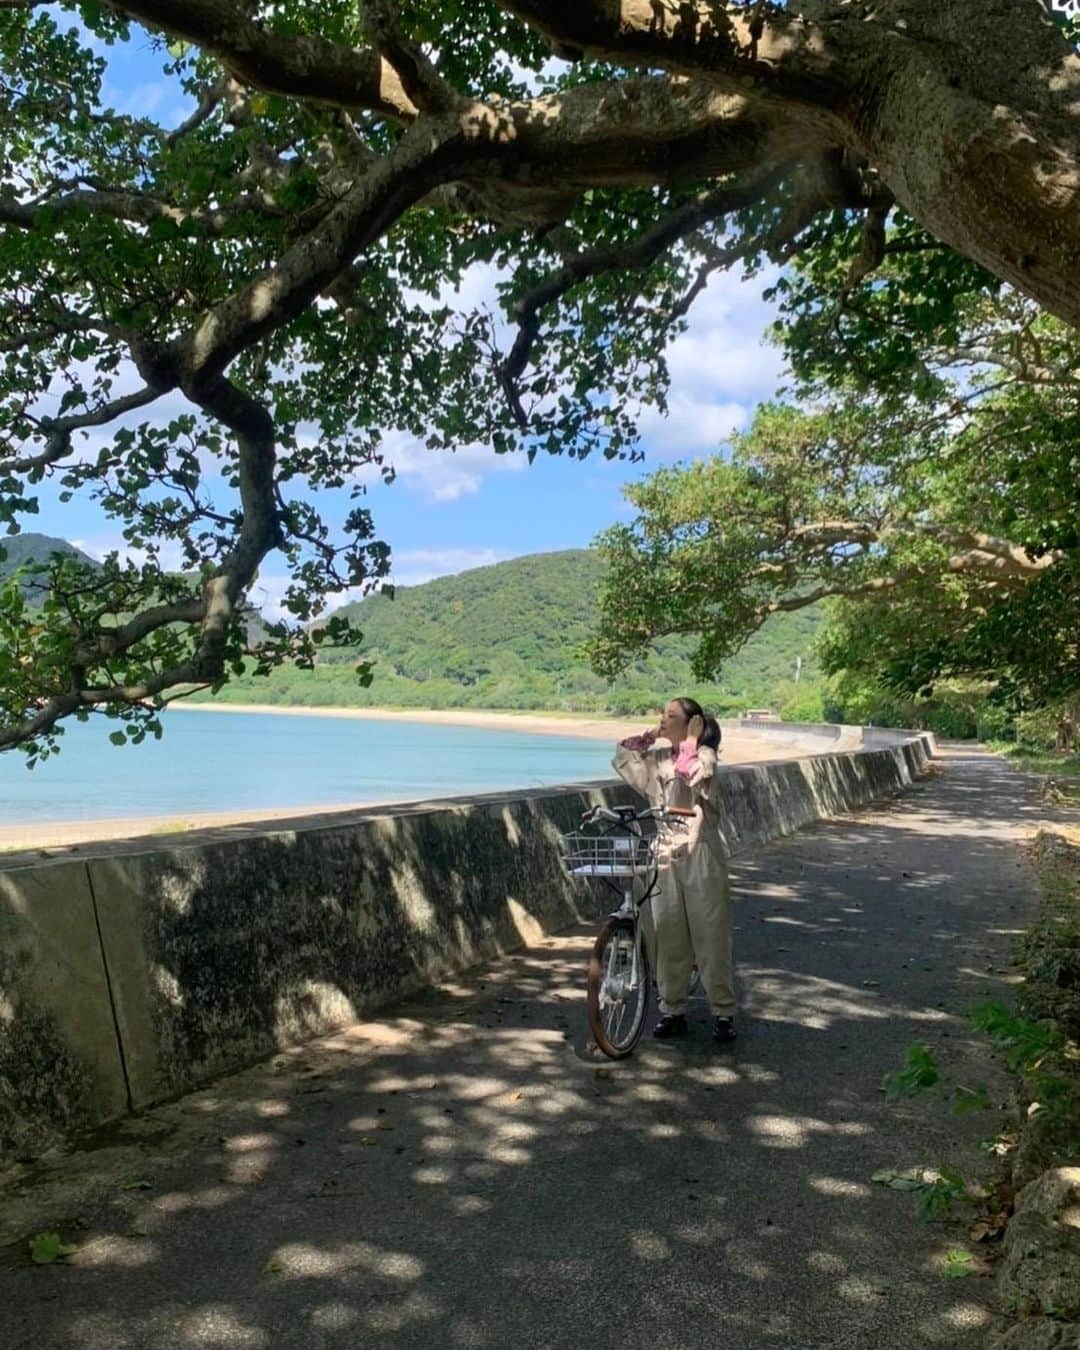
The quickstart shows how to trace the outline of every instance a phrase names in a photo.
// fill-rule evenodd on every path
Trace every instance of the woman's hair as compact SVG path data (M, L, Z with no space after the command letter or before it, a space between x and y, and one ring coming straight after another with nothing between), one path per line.
M701 718L704 724L704 729L698 743L702 746L717 750L721 742L721 729L716 718L706 713L699 703L691 697L678 697L674 701L678 703L688 721L696 716Z

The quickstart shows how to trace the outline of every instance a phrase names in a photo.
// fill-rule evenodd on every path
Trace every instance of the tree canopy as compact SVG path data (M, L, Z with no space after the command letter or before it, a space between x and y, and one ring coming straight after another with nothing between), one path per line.
M60 3L13 0L0 7L0 509L9 530L33 512L41 480L99 500L146 562L58 560L44 607L9 586L0 609L0 745L45 749L65 716L120 712L138 734L162 701L191 685L217 685L249 655L258 668L312 659L319 641L342 638L341 624L310 627L333 591L386 576L388 551L361 499L365 476L382 471L381 433L404 428L436 451L479 442L497 453L632 454L641 406L665 403L664 346L717 268L799 264L782 278L799 379L834 390L839 401L811 431L788 413L767 411L782 446L751 489L772 509L779 474L805 493L797 445L851 445L860 412L838 392L843 381L894 400L874 433L876 464L900 444L900 406L931 391L943 415L951 398L930 347L978 340L981 305L1019 307L1015 359L1029 372L1057 359L1080 312L1080 65L1068 33L1041 0L790 0L790 4L607 0L212 0ZM1010 575L1019 563L970 520L901 505L905 486L860 484L854 548L876 560L874 489L889 502L884 523L909 552L937 548L990 556ZM191 111L171 127L109 107L103 52L145 29ZM295 622L253 630L244 620L244 597L270 551L283 552L293 578L285 603ZM478 262L498 268L500 313L454 308L453 285ZM341 491L341 520L323 520L310 504L313 488ZM1064 544L1013 540L1041 571ZM163 568L165 545L180 549L182 571ZM1019 384L1008 394L1017 424L1026 416ZM926 455L939 452L941 431L922 432Z
M991 277L926 274L920 251L907 251L902 228L886 233L887 254L869 287L821 307L821 257L798 262L782 282L782 317L775 330L793 365L795 401L766 405L723 456L657 473L628 491L639 517L609 530L602 541L609 568L594 659L608 673L663 633L698 634L695 665L699 678L711 678L767 616L834 599L822 652L826 671L867 677L905 696L928 696L942 679L978 679L1000 703L1022 710L1080 694L1080 335Z

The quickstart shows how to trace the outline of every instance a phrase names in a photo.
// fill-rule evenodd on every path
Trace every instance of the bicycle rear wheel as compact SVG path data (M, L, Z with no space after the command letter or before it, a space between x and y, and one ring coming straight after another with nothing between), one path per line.
M597 937L589 963L587 983L587 1013L590 1030L599 1049L610 1058L621 1058L630 1054L640 1039L647 1015L650 984L647 956L640 933L631 919L612 917L607 920Z

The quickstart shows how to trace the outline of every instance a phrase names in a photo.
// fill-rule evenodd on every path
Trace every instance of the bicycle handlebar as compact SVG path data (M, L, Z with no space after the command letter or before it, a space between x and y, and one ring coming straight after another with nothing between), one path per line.
M648 819L660 819L666 816L691 817L695 812L691 809L649 806L639 810L632 806L627 806L612 808L598 804L582 814L582 823L586 824L601 820L622 824L627 824Z
M582 824L590 824L600 820L621 824L629 824L640 818L637 809L633 807L612 808L602 805L598 805L586 810L581 817ZM644 814L648 814L647 810Z

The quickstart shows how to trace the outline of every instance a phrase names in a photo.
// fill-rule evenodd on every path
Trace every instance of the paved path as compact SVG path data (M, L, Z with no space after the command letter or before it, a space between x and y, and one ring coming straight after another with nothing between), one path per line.
M66 1267L30 1268L17 1245L0 1252L0 1341L6 1350L343 1347L690 1350L721 1345L734 1350L868 1350L979 1346L993 1305L992 1280L944 1280L942 1255L965 1236L960 1224L919 1226L910 1197L869 1183L875 1168L940 1161L986 1170L975 1144L1001 1117L956 1119L927 1100L889 1106L876 1088L913 1039L929 1040L964 1081L989 1079L1000 1100L1005 1090L966 1028L963 1010L986 995L1007 992L1009 948L1034 909L1034 879L1017 841L1042 814L1032 783L996 759L958 753L903 800L777 843L735 866L743 1035L735 1051L712 1050L702 1010L689 1043L647 1047L617 1067L587 1054L580 987L589 933L574 932L216 1087L127 1127L96 1154L66 1167L68 1191L41 1184L6 1211L16 1224L51 1207L81 1250ZM78 1167L108 1179L103 1197L80 1201Z

